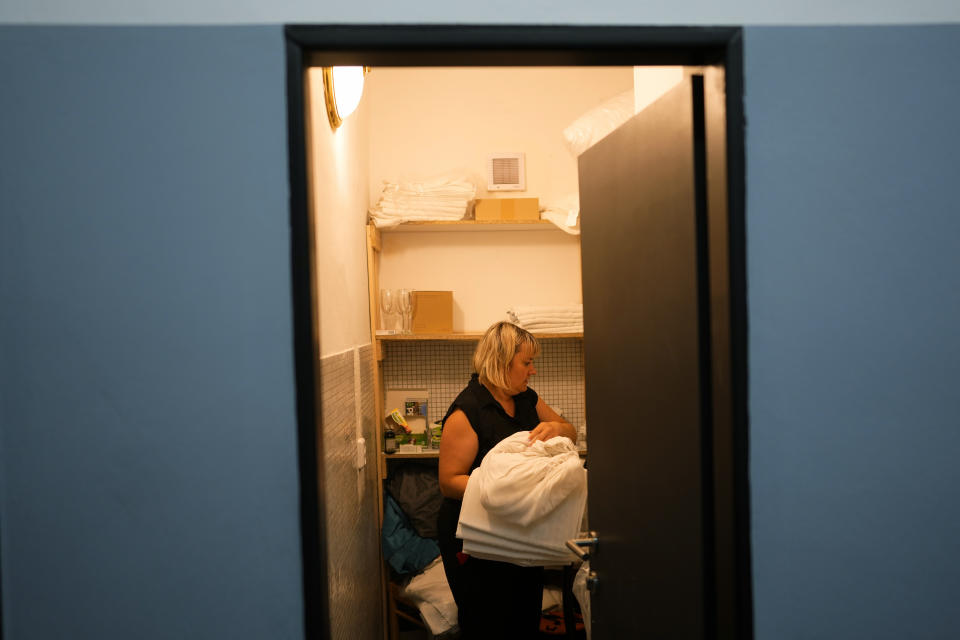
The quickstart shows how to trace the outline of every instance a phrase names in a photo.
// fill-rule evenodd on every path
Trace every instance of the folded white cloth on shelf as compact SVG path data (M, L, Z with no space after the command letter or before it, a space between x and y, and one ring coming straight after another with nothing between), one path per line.
M536 306L516 306L507 310L507 316L508 320L528 330L543 332L578 332L583 331L582 304L574 305Z
M448 218L452 220L458 220L463 217L464 207L436 207L431 205L415 206L405 205L401 206L385 205L380 206L379 214L405 217L408 216L434 216L440 218Z
M384 180L384 192L395 192L415 194L446 195L457 195L475 191L475 185L467 178L463 176L456 177L446 175L420 180L390 181Z
M466 554L528 566L566 564L575 558L565 546L566 540L575 537L579 531L586 502L586 472L571 439L560 437L526 446L529 432L525 431L513 435L497 444L485 457L479 468L471 474L463 499L457 533Z
M520 323L508 318L512 322L520 326L529 331L536 333L576 333L584 331L582 322L568 324L548 323L535 324L533 323Z
M470 203L476 195L476 186L465 178L443 177L432 180L407 182L397 182L385 181L377 204L369 209L370 218L377 227L389 227L408 221L443 220L458 220L465 217Z
M536 325L531 325L525 324L520 326L529 331L536 333L578 333L583 331L583 323L567 324L558 324L546 323L548 324Z
M582 317L582 304L571 304L567 305L520 305L512 307L510 311L520 317L526 317L544 315L561 315L566 316L570 315Z
M514 314L518 321L526 323L569 323L582 321L582 313L553 313L531 314L526 315Z

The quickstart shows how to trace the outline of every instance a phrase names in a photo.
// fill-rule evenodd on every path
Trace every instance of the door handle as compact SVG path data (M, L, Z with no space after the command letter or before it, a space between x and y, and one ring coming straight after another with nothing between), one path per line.
M580 533L578 538L567 540L565 544L580 560L585 561L590 559L590 552L585 548L591 548L596 549L598 545L598 538L597 533L593 531Z

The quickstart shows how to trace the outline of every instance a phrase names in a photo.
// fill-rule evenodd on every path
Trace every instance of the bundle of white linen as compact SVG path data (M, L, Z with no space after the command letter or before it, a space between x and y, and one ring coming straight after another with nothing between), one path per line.
M583 330L582 303L573 305L545 306L516 306L507 310L508 320L530 331L539 332L579 332Z
M403 589L402 596L417 606L422 618L429 628L433 636L438 636L458 626L458 610L447 581L440 556L438 556L419 573L415 575Z
M438 220L459 220L464 218L470 203L476 195L476 186L465 178L454 178L445 177L421 182L395 182L385 181L380 198L376 205L369 210L370 216L377 227L391 227L407 221Z
M586 471L571 440L561 436L527 445L529 432L523 430L497 444L485 457L479 468L471 474L462 503L457 536L463 540L463 551L469 555L526 566L550 566L570 563L577 558L565 547L565 541L578 535L586 500Z

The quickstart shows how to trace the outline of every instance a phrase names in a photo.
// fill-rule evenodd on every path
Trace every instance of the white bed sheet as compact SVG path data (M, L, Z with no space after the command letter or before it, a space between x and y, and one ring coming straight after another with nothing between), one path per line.
M441 558L439 556L426 566L423 571L412 578L401 593L408 600L416 605L424 622L430 630L431 634L438 636L451 630L458 626L458 611L446 578Z

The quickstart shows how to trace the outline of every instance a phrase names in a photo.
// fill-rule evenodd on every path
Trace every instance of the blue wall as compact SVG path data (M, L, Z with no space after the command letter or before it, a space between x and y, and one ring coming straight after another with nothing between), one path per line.
M283 40L281 28L72 29L0 27L0 452L4 637L10 640L65 638L303 638L289 264Z
M960 441L960 206L957 189L960 178L960 26L919 28L751 28L745 34L748 253L754 582L757 638L784 640L806 638L960 638Z

